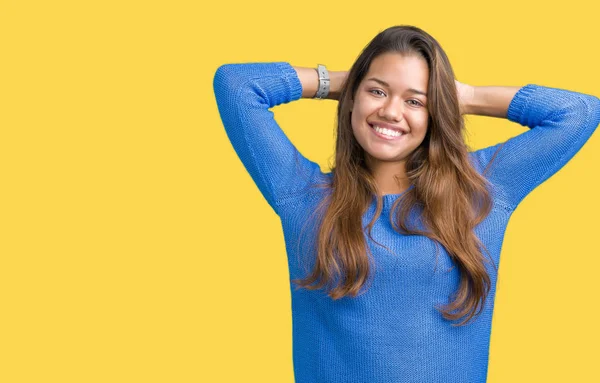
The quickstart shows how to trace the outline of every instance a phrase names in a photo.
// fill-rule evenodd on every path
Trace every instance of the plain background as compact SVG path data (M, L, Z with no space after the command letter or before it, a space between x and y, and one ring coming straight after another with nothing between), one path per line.
M239 62L286 61L299 66L327 65L330 70L347 70L362 49L379 31L396 24L417 25L436 37L448 53L458 80L475 85L522 85L532 83L600 95L597 54L598 18L589 1L573 0L554 8L545 1L447 2L384 1L355 3L322 1L295 3L267 0L259 2L141 1L2 1L0 5L0 202L0 382L293 382L289 277L281 225L236 156L223 130L214 99L212 79L219 64ZM511 217L502 252L490 351L489 382L600 382L598 311L600 252L598 246L600 139L596 133L570 163L526 198ZM274 108L276 119L303 154L316 161L327 171L332 160L335 101L302 100ZM467 141L473 150L503 141L527 129L506 120L469 116Z

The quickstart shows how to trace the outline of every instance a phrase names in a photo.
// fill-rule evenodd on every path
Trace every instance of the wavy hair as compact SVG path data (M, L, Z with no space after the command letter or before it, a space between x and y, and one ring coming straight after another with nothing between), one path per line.
M472 230L491 212L492 204L488 181L474 169L469 160L467 146L463 138L464 120L460 112L454 73L446 54L434 38L417 27L400 25L391 27L379 33L363 50L351 68L341 91L337 111L337 133L332 181L325 186L330 190L313 214L326 208L319 225L314 267L306 278L293 280L299 287L313 290L325 287L330 297L336 299L349 295L355 297L369 279L371 253L367 245L361 218L375 197L377 202L374 216L367 226L369 238L379 245L389 249L372 238L371 231L384 206L376 183L365 162L365 152L354 136L351 124L352 100L372 61L380 55L390 52L421 57L426 61L429 68L428 99L428 128L424 140L406 159L406 175L412 187L393 203L389 218L393 228L403 235L424 235L444 247L458 268L461 276L458 288L452 295L450 303L438 309L447 321L465 318L458 326L465 325L475 316L481 313L491 286L482 251L485 247ZM419 208L421 221L426 230L421 230L408 224L408 216L413 208Z

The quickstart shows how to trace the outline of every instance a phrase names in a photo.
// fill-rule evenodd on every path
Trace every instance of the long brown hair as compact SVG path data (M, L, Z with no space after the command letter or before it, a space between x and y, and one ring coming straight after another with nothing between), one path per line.
M340 95L337 111L337 135L332 180L327 186L331 191L321 202L315 212L327 209L321 218L316 246L316 258L312 272L304 279L293 279L299 287L314 290L325 286L331 298L338 299L348 295L355 297L369 278L371 252L367 245L362 225L362 217L375 196L377 202L375 214L368 226L368 236L375 242L371 235L371 230L381 213L383 205L375 180L365 163L365 152L354 137L351 122L351 103L361 82L368 71L372 61L381 54L391 52L422 57L429 67L428 100L428 129L422 144L406 158L406 174L412 187L393 203L390 221L394 230L405 235L423 235L442 245L458 267L461 277L458 289L452 296L453 301L439 310L447 320L455 320L467 316L458 326L464 325L481 312L491 286L482 251L483 245L472 230L491 212L492 201L488 188L489 182L473 168L468 157L468 149L463 137L464 121L460 112L454 73L446 54L435 39L419 28L412 26L395 26L382 31L366 46L350 69ZM414 207L421 207L421 221L427 231L408 226L407 217Z

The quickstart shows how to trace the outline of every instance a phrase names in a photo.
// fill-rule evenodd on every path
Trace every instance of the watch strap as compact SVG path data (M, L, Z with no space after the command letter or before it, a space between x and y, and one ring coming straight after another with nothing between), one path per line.
M319 86L317 92L313 98L318 99L324 99L328 96L330 88L330 79L328 71L325 65L319 64L316 69L318 74L319 82Z

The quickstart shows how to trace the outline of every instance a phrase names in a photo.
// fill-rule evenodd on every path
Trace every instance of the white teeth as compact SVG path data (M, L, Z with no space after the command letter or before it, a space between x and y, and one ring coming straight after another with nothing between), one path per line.
M397 137L402 135L403 133L391 130L385 128L381 128L378 126L374 125L373 128L373 129L382 134L389 136Z

